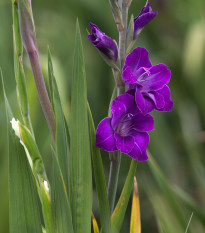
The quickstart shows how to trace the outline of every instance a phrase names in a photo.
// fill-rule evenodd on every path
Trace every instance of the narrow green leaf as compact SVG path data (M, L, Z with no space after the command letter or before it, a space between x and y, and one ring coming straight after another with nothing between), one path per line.
M137 163L138 162L132 159L129 171L126 179L125 184L118 202L116 207L112 215L111 221L112 233L119 233L122 225L125 213L128 203L132 189L133 181L136 169Z
M41 228L41 224L38 198L35 183L23 148L11 127L11 123L10 122L13 117L13 115L5 93L3 83L3 78L0 70L0 74L2 81L2 85L4 93L4 98L7 115L8 134L9 144L9 219L10 233L37 233L42 232Z
M77 21L75 44L74 63L72 84L71 103L71 114L70 147L70 159L69 157L70 168L71 199L72 213L73 225L75 233L90 233L91 229L91 218L92 196L92 179L91 156L89 134L88 120L87 111L87 103L86 82L84 62L83 55L83 51L80 32L79 25Z
M182 228L182 229L186 229L187 224L188 220L184 212L172 190L168 182L158 166L154 160L150 153L149 154L149 159L148 164L164 196L164 197L172 210ZM187 232L191 232L190 228Z
M92 155L92 159L94 172L96 188L97 190L99 206L101 222L102 230L103 233L109 233L111 232L111 228L110 211L107 193L106 183L104 173L103 165L101 155L99 148L95 146L95 141L96 137L95 128L90 108L88 103L88 115L90 131L90 136Z
M64 116L63 112L59 93L56 81L54 74L52 62L51 57L50 51L48 48L48 65L49 81L50 89L52 93L51 94L53 100L51 102L53 103L55 115L56 123L56 152L61 171L62 171L64 182L65 182L66 190L68 190L68 151L67 138L65 125Z
M55 222L55 232L58 233L73 233L73 229L71 213L70 204L68 198L68 194L60 167L56 156L54 150L52 150L53 166L53 195L52 199L53 207Z
M193 215L193 211L191 215L188 223L187 226L185 233L187 233L191 222Z
M42 210L46 231L48 233L54 233L54 224L51 205L50 190L50 186L46 173L42 159L40 153L33 137L28 129L18 121L17 121L13 118L11 122L12 124L12 128L14 129L16 136L18 136L20 141L24 148L31 168L35 179L39 196L42 206Z

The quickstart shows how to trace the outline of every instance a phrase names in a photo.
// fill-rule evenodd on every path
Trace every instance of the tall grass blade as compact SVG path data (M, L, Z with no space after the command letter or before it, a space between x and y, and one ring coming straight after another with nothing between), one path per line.
M53 207L55 223L55 232L58 233L73 233L73 228L72 221L70 204L68 198L68 193L66 187L61 170L60 171L60 166L58 162L57 157L55 154L54 150L52 150L53 166L53 195L52 199L53 203Z
M24 148L31 168L36 182L38 192L42 207L42 211L46 230L47 233L54 233L54 224L52 211L50 193L51 193L50 186L42 159L34 138L29 130L23 125L18 121L15 121L15 119L12 119L12 126L15 131L16 135L20 138L20 141Z
M91 158L91 154L89 136L89 131L87 109L87 101L86 84L85 69L83 55L83 51L80 31L78 22L77 21L75 43L74 62L72 83L71 104L71 111L70 144L70 155L69 159L70 169L71 198L72 215L74 231L76 233L90 233L91 229L91 222L92 200L92 177Z
M65 184L66 188L67 191L68 189L68 149L66 132L65 125L64 116L63 112L59 93L56 81L54 74L50 51L48 48L48 64L49 82L51 94L51 99L52 97L51 103L53 104L56 122L56 152L58 160Z
M191 222L193 215L193 211L191 215L188 223L187 226L185 233L187 233Z
M15 134L11 126L10 122L13 117L13 114L6 96L3 84L3 78L0 70L0 73L4 95L4 98L7 116L8 135L9 143L9 221L10 233L37 233L42 232L41 222L40 218L39 203L35 183L23 148Z

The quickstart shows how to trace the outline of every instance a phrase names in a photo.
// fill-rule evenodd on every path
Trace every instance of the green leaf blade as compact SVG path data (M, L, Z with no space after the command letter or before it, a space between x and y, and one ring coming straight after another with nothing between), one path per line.
M7 115L8 134L9 144L9 207L9 219L10 233L37 233L42 232L41 222L40 218L39 203L35 183L23 148L15 134L11 126L10 120L14 117L9 104L3 86L5 104ZM0 74L2 81L2 87L3 85L3 78L0 70Z
M87 110L87 100L86 85L85 70L83 56L83 52L80 31L78 22L77 21L76 32L76 40L74 58L74 63L72 84L71 103L71 113L70 146L70 154L69 158L70 170L71 201L73 225L75 233L90 233L91 229L91 220L92 198L92 176L91 159L91 155L89 137L89 132Z
M48 63L49 83L51 95L51 102L54 108L56 123L56 152L61 171L62 171L64 181L66 186L66 190L68 190L68 150L67 139L64 116L63 112L59 93L56 81L54 74L50 51L48 48Z
M53 161L53 199L52 201L53 205L54 217L55 221L56 233L73 233L73 229L71 211L70 205L66 188L62 173L54 151L53 151L52 155Z

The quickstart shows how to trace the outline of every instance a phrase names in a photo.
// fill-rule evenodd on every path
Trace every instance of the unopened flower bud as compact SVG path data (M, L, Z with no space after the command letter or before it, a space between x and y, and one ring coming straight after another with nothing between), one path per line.
M148 24L157 14L157 12L153 12L149 2L147 2L146 6L143 8L142 9L140 13L134 20L134 29L133 40L136 39L140 32L146 24Z
M114 40L113 40L100 30L95 24L91 23L90 24L89 24L91 28L91 33L92 34L88 35L88 39L100 52L104 59L109 65L113 66L113 64L117 62L118 56L118 49L116 44Z

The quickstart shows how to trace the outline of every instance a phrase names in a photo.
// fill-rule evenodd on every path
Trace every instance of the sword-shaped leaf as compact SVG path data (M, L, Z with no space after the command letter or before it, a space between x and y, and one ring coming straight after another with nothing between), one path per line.
M74 62L72 84L71 102L70 143L70 147L69 164L70 168L71 200L72 213L73 227L75 233L90 233L91 229L91 219L92 197L92 179L91 156L89 134L88 118L87 113L87 103L86 82L84 62L83 55L83 51L80 32L79 25L77 21L75 43Z
M50 51L48 48L48 63L49 83L51 95L51 103L53 104L56 122L56 152L58 160L65 184L66 188L67 191L68 189L68 152L67 139L65 125L64 116L63 112L59 93L56 81L54 74L52 62L51 57Z
M55 221L56 233L73 233L73 229L71 213L70 204L68 198L68 193L66 187L61 170L60 171L60 166L58 162L57 157L55 154L54 150L52 150L53 166L53 199L52 197L53 205L54 217Z
M3 84L3 78L0 70L0 74L2 81L2 85L4 94L4 98L7 116L8 137L9 143L9 221L10 233L37 233L42 232L41 222L40 217L39 205L38 197L34 180L23 148L15 134L11 126L10 122L13 118L13 114L6 96Z

